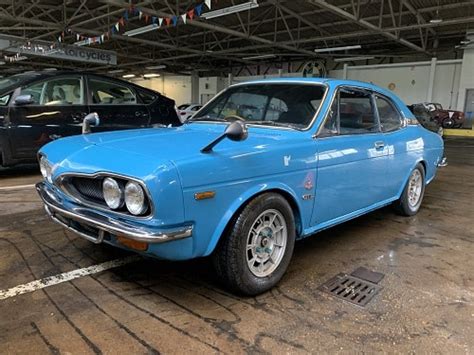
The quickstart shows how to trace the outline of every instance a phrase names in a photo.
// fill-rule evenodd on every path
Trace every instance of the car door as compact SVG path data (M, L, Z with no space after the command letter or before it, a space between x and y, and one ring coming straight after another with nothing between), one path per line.
M15 91L14 98L10 104L9 115L9 139L11 147L12 157L16 159L34 158L39 148L52 140L75 133L69 127L79 124L87 113L87 107L84 103L84 82L81 75L68 75L32 83ZM32 101L28 103L16 103L14 99L20 95L31 95Z
M383 138L387 151L387 155L386 186L387 193L392 197L398 197L401 188L402 188L415 160L409 153L408 148L423 148L423 143L416 130L411 131L404 129L406 125L403 117L400 111L394 102L389 98L381 94L375 94L374 97L378 115L384 137ZM416 154L415 150L411 153Z
M104 131L144 127L148 126L150 117L148 109L132 86L103 78L89 75L87 85L88 89L89 111L98 113L100 120L100 125L92 128L92 131Z
M369 91L350 87L341 87L335 95L324 124L315 141L318 157L315 203L312 218L312 224L322 226L329 225L361 213L372 206L386 199L385 188L386 152L375 109L373 97Z

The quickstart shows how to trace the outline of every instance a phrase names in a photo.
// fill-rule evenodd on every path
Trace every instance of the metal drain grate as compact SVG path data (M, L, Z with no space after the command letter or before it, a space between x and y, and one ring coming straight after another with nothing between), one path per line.
M341 273L336 276L325 283L318 288L319 290L330 294L338 298L359 306L363 307L367 305L382 288L382 287L374 283L349 275Z

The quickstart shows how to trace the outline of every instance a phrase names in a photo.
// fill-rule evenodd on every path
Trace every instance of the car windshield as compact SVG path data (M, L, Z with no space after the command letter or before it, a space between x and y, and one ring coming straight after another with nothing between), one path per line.
M434 104L437 110L443 110L443 108L441 104L437 103Z
M179 108L177 109L181 110L185 110L189 105L188 104L184 104L177 107Z
M1 78L0 81L0 91L1 91L15 85L18 86L25 82L26 81L31 79L36 75L32 73L30 74L19 74L10 76L5 78Z
M322 101L326 89L323 85L293 84L267 83L265 84L249 84L232 87L225 91L201 109L198 117L194 117L189 121L225 121L239 118L250 124L254 124L274 126L282 126L301 129L306 127L310 124Z

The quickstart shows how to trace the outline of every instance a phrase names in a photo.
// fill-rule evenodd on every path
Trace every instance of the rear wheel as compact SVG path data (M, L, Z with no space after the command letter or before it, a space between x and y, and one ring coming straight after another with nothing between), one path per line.
M396 201L394 205L395 208L398 213L405 216L410 216L415 215L418 211L421 205L423 199L425 188L425 171L423 166L420 162L413 170L411 173L407 183L399 200Z
M442 127L445 128L453 128L454 126L454 120L450 118L445 118L442 122Z
M227 231L222 237L213 255L213 259L216 271L221 281L234 291L247 295L254 295L264 292L276 285L285 273L292 256L296 236L294 216L290 205L281 195L274 193L265 193L252 200L233 220Z

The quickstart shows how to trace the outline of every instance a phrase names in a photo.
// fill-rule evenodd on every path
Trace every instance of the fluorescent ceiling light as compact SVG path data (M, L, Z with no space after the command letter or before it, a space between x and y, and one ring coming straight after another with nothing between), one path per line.
M257 0L253 0L248 2L228 7L208 12L202 14L201 17L208 19L215 18L227 15L244 11L259 7Z
M154 66L149 66L145 67L146 69L151 70L157 70L166 68L166 65L158 65Z
M160 74L156 73L146 73L148 74L144 74L143 77L146 78L153 78L160 77Z
M115 70L111 70L107 72L110 74L116 74L124 72L124 70L122 69L117 69Z
M274 58L277 56L274 54L264 54L263 55L259 55L253 56L245 57L241 58L245 60L260 59L270 58Z
M439 18L434 18L430 20L430 23L434 24L438 24L443 22L443 19Z
M358 57L354 57L338 58L334 59L334 62L342 62L351 61L355 61L366 60L373 59L376 57L370 56L356 56Z
M461 40L460 43L463 44L468 44L472 41L470 40Z
M358 49L362 48L361 45L351 45L349 46L336 47L328 48L318 48L314 50L315 52L319 53L335 51L340 51L354 49Z
M156 28L160 27L156 24L151 24L149 25L135 29L124 32L124 35L129 36L134 36L158 29Z
M135 76L135 74L126 74L121 77L123 78L134 78Z

